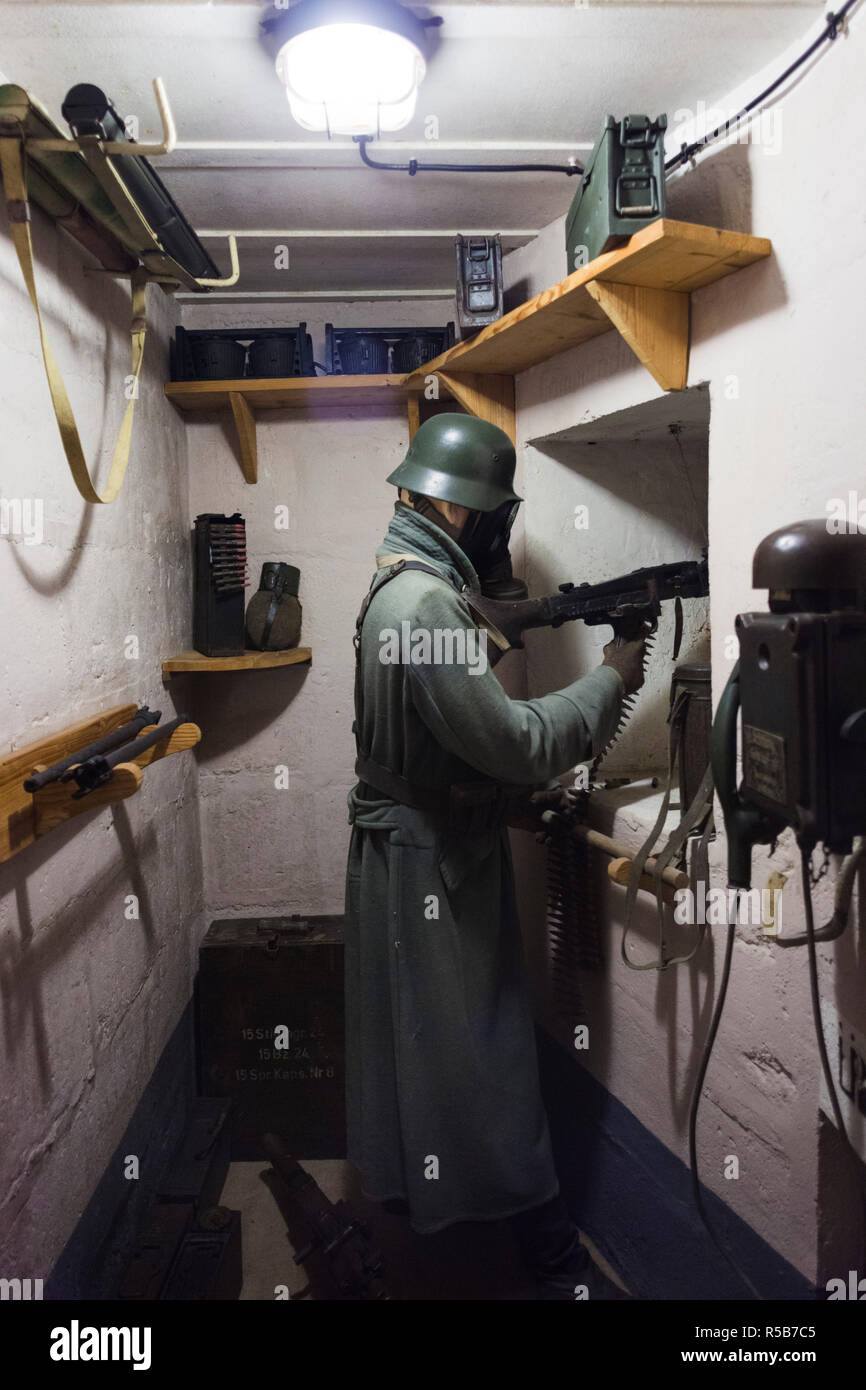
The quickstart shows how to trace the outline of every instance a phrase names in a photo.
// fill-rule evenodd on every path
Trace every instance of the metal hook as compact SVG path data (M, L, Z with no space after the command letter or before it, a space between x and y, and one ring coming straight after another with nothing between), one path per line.
M156 144L142 144L132 141L94 141L103 155L114 155L151 157L169 154L174 150L177 140L177 130L162 78L154 78L152 83L163 131L163 140ZM44 151L59 152L82 151L78 141L66 138L44 139L26 140L26 150L35 152Z

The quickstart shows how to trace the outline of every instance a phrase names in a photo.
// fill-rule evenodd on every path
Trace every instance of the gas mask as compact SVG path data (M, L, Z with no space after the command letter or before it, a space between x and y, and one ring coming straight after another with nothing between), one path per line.
M528 597L525 584L513 576L509 543L511 533L520 503L510 499L492 511L471 514L458 540L460 547L467 556L478 574L482 593L489 597L516 601Z
M454 540L470 561L479 577L482 593L489 597L515 601L526 598L528 592L524 583L513 576L509 544L510 535L520 503L510 499L490 512L472 511L462 526L453 525L434 505L429 499L419 494L409 493L414 509L432 521Z

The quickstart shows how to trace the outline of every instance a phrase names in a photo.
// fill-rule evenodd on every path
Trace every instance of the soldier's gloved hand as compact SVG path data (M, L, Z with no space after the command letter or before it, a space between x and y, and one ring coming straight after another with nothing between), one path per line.
M573 788L558 785L554 787L542 789L532 794L529 801L542 823L536 834L537 841L544 844L549 843L551 836L551 827L553 823L572 819L577 809L581 794Z
M556 786L541 789L532 793L530 797L530 803L537 811L539 816L548 810L566 817L573 815L577 807L579 799L579 794L575 789L557 784Z
M519 806L515 805L508 817L508 824L513 827L535 832L539 843L546 843L550 838L550 831L544 822L561 819L569 819L573 816L579 802L579 793L571 788L557 784L552 787L540 789L521 797Z
M603 665L609 666L616 670L623 680L626 695L636 693L644 683L644 672L643 665L645 657L646 639L649 634L649 627L646 633L636 640L617 643L613 640L606 645L603 650L604 654Z

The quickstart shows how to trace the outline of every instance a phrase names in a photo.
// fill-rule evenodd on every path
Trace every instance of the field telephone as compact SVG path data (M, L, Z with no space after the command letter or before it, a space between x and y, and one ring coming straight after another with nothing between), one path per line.
M847 1134L831 1072L821 1017L816 942L834 939L845 930L856 876L866 842L866 535L854 532L832 533L826 520L808 520L783 527L761 540L753 559L753 586L769 590L769 612L742 613L735 619L741 654L716 710L711 739L713 777L723 811L728 852L728 881L735 907L729 913L725 955L715 1007L698 1072L689 1118L689 1144L693 1191L698 1210L715 1245L757 1298L761 1295L718 1238L705 1212L698 1176L696 1135L698 1107L728 987L741 891L750 891L753 846L774 843L785 828L792 827L800 849L806 932L774 938L779 945L808 947L812 1011L821 1063L836 1126L851 1155L857 1156ZM837 873L833 916L824 928L814 929L811 887L826 871L832 853L845 856ZM819 843L824 849L824 863L814 877L811 854ZM737 734L741 724L743 776L737 787Z
M740 614L735 620L741 655L720 702L713 726L712 754L715 781L725 817L730 887L750 888L752 845L773 842L784 827L793 827L801 850L809 853L821 842L827 853L850 854L854 838L866 832L866 534L829 534L825 520L799 522L766 536L754 553L753 586L769 590L769 612ZM736 789L736 745L738 712L742 723L743 781Z

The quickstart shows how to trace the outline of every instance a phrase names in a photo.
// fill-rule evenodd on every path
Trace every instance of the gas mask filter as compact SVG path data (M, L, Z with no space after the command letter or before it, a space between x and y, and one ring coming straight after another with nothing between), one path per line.
M518 601L527 597L526 584L513 576L509 546L510 536L520 503L510 499L492 511L475 513L469 517L458 540L458 544L472 564L479 577L482 593L489 597Z
M520 503L516 500L508 500L491 511L471 511L462 527L455 526L423 495L410 493L409 497L415 510L433 522L454 540L470 561L479 577L482 593L489 597L515 601L526 599L528 591L524 583L513 576L509 544L510 536Z

